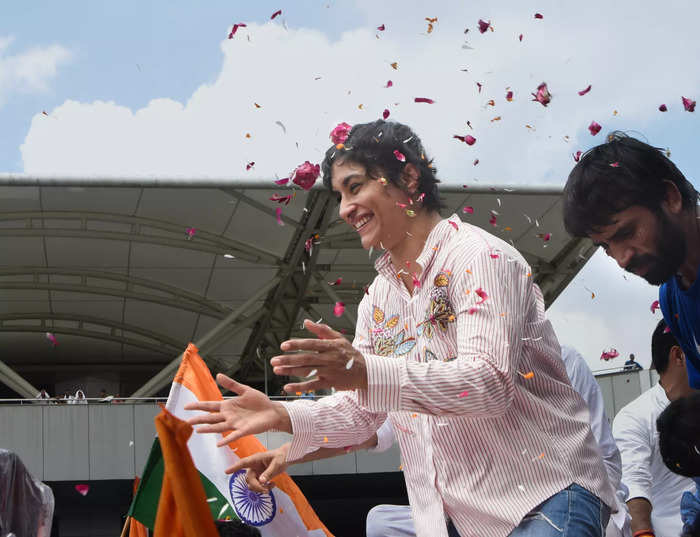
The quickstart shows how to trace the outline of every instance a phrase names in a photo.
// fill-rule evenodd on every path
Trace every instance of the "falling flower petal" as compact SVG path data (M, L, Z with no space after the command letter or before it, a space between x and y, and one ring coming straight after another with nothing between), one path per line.
M248 171L252 168L254 167L255 163L256 162L252 161L246 164L246 171Z
M473 164L475 167L478 163L479 165L479 159L475 159L473 162Z
M601 360L609 361L610 360L615 358L619 356L619 352L615 349L613 348L612 347L610 351L603 351L601 355Z
M317 164L312 164L308 161L306 161L297 167L293 173L293 182L301 187L305 190L310 190L320 175L320 166Z
M389 88L393 86L393 84L392 80L388 80L385 86L383 87L388 88Z
M281 9L276 11L272 14L270 19L272 20L276 18L278 16L282 14L282 10Z
M487 293L480 288L479 288L475 290L475 294L481 298L481 301L477 302L476 306L477 305L484 303L485 301L488 297Z
M247 26L247 24L243 23L237 23L235 24L234 24L231 31L228 36L228 39L233 39L233 37L236 33L238 29L238 28Z
M333 311L335 316L338 317L342 316L345 310L345 303L339 301L335 303L334 309Z
M75 486L75 490L80 494L83 496L87 495L91 487L87 484L76 484Z
M549 242L547 241L551 240L551 233L545 233L543 234L538 234L537 236L543 240L545 242Z
M347 139L352 128L347 122L342 122L334 127L329 136L333 144L343 144Z
M413 99L415 103L421 103L434 104L435 101L433 99L422 97L417 97Z
M506 99L508 102L512 102L513 98L513 91L508 91L506 94Z
M519 371L518 372L523 378L528 379L532 379L534 376L534 372L532 371L526 372L528 373L523 373Z
M385 120L389 117L390 113L391 112L387 109L384 109L383 113L382 114L383 119L385 119Z
M582 151L577 151L577 152L573 154L573 159L575 162L579 162L580 160L581 154L582 156Z
M342 277L340 277L335 280L335 281L331 283L329 281L329 285L332 286L340 285L342 282Z
M54 347L58 345L58 343L54 334L49 332L46 332L46 336L47 340L49 340Z
M414 273L411 274L412 278L412 281L414 288L418 289L422 286L421 285L420 281Z
M552 96L549 91L546 83L544 82L537 87L537 92L532 94L534 98L533 100L538 102L546 107L551 101Z
M519 41L522 42L523 38L523 34L519 34Z
M689 112L694 112L696 104L696 101L693 100L689 98L683 97L682 98L683 105L685 110Z
M448 220L449 223L453 226L455 230L457 230L459 229L457 224L453 221L452 220Z
M473 214L474 212L474 208L470 206L465 206L463 209L463 213Z
M581 96L582 96L591 91L592 85L588 85L585 89L578 91L578 95Z
M611 167L617 168L621 166L620 165L619 162L613 162L608 165Z
M393 62L390 64L391 66L394 70L398 70L398 62Z
M482 89L482 84L480 82L476 82L476 84L478 88L478 93L481 93Z
M284 224L281 218L282 210L282 208L281 207L277 207L275 210L277 223L281 226L284 226Z
M497 216L492 210L490 214L489 222L493 227L497 226Z
M539 13L535 13L534 16L535 19L543 19L543 15Z
M382 24L376 28L378 29L376 30L381 31L385 31L386 27L385 28L385 24Z
M588 129L593 136L597 135L603 127L601 125L594 121L592 121L588 128Z
M393 153L396 159L400 161L401 162L405 162L406 160L405 155L400 152L401 151L395 150L394 149Z
M662 112L666 112L668 109L666 105L665 104L661 104L658 108L658 110Z
M346 370L347 370L351 369L354 363L354 358L351 358L346 364L345 366Z
M279 203L283 203L287 206L293 197L293 195L291 195L281 196L277 194L273 194L270 198L267 198L271 201L273 201Z
M653 301L650 308L652 313L655 313L658 308L659 310L660 304L658 300L654 300L656 301Z
M669 333L670 331L670 327L668 326L667 325L664 329L663 333Z
M495 100L491 99L489 100L488 100L486 104L491 106L495 106Z
M284 179L275 180L274 183L278 185L284 185L288 183L290 179L288 178L282 178Z
M190 239L194 236L196 232L196 228L191 227L187 227L185 231L186 231L187 238Z
M490 21L488 22L484 21L481 19L479 19L478 24L479 29L480 33L484 33L489 29L491 25Z

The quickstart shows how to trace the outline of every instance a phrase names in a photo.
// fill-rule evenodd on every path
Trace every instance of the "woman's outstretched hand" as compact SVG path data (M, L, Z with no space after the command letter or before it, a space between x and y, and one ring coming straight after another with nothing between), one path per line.
M185 410L198 410L208 412L188 419L188 423L192 425L202 425L196 429L197 433L229 433L217 442L217 446L221 447L247 435L260 433L273 429L291 433L291 422L284 406L269 399L265 394L246 385L239 383L227 376L219 373L216 378L218 385L235 393L238 397L220 401L202 401L185 405Z
M257 453L243 458L226 470L227 475L246 468L246 480L250 489L259 493L266 493L275 485L270 481L278 475L286 471L289 465L286 461L287 455L291 444L287 443L276 449Z
M297 353L276 356L270 360L274 373L281 376L316 377L305 382L288 384L283 388L289 393L335 387L339 389L367 389L367 374L364 357L343 335L324 324L319 324L306 319L303 326L319 339L294 339L282 342L281 351Z

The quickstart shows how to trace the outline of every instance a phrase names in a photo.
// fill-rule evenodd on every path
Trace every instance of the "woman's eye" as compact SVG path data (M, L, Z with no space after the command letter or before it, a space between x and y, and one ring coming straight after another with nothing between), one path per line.
M352 193L356 192L356 191L360 186L360 184L358 183L354 183L350 186L349 191Z

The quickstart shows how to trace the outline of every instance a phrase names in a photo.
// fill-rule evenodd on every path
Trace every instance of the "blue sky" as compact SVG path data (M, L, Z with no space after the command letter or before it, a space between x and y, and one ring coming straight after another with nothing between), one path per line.
M46 2L5 3L0 9L0 171L39 173L172 173L259 177L283 176L302 160L318 161L328 144L327 133L338 121L370 121L389 108L392 118L413 125L436 160L443 181L459 183L562 183L573 164L571 154L602 142L605 133L614 129L634 131L654 145L671 148L673 160L695 185L700 174L698 113L683 112L680 95L700 99L700 71L694 68L700 49L696 25L700 7L681 0L668 0L660 11L657 2L628 0L573 3L550 0L473 1L468 4L439 0L429 4L415 0L378 2L369 0L280 2L184 1ZM597 360L603 348L616 347L624 354L633 352L646 364L650 358L646 342L656 319L647 311L656 291L632 276L625 280L620 270L598 254L549 311L561 340L579 348L594 368L606 366ZM531 101L529 95L544 80L555 97L547 108ZM472 148L456 142L451 135L473 132L479 141ZM586 128L592 119L604 125L602 133L593 138ZM492 20L495 32L478 33L478 19ZM233 23L248 23L232 40L225 39ZM435 105L414 105L415 95L436 98ZM30 51L39 51L33 68L21 68ZM515 90L515 101L506 104L504 96L508 86ZM439 17L430 35L425 17ZM581 98L576 92L590 83L593 91ZM270 23L270 14L281 8L283 15ZM248 161L257 162L251 172L244 172ZM656 109L662 102L670 108L665 114ZM586 287L597 292L593 301ZM467 119L476 130L467 131ZM375 30L383 22L386 32Z

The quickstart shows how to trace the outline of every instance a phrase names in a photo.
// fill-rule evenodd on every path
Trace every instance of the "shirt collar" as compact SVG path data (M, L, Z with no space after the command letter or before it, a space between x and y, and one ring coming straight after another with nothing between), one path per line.
M438 222L431 231L428 236L421 252L415 261L421 268L421 275L420 279L422 284L423 278L432 264L437 252L447 239L462 226L462 222L456 214L452 214L451 216ZM395 278L395 273L391 261L390 253L387 250L383 255L378 258L375 263L375 268L378 273L390 279Z

